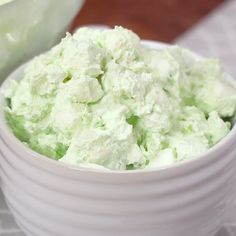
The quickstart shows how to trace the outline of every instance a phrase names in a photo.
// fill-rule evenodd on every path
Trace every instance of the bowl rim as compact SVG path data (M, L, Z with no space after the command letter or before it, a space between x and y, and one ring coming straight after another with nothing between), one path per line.
M17 0L10 0L2 4L0 4L0 7L4 7L4 6L14 2L15 1Z
M236 126L233 127L228 134L224 137L216 144L200 155L174 164L160 167L146 168L142 169L130 170L112 170L104 168L92 168L79 166L61 162L50 158L43 155L34 151L25 145L17 138L16 138L11 129L7 124L4 113L5 99L1 91L2 88L6 87L9 82L16 79L15 75L24 69L28 62L26 62L13 71L4 81L0 87L0 141L6 145L6 142L9 141L9 146L19 148L25 155L23 156L27 159L33 160L37 163L37 160L42 161L43 164L47 165L51 164L60 168L64 168L88 173L115 174L141 174L156 172L162 172L173 171L184 167L188 168L191 165L196 165L203 161L211 156L214 158L215 154L224 149L230 146L236 139ZM148 47L156 49L161 49L173 45L157 41L149 40L141 40L141 44ZM1 147L0 148L0 155L2 154Z

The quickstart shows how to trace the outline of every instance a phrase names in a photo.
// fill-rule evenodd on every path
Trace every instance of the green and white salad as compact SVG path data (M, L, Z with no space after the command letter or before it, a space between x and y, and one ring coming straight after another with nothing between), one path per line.
M201 58L188 50L175 46L158 49L149 48L141 44L139 37L131 31L121 27L116 27L112 29L98 30L100 29L81 28L73 35L69 34L56 46L48 52L33 59L27 66L21 80L12 82L3 92L7 102L5 111L7 120L16 137L29 147L39 153L62 162L85 167L118 170L136 169L158 167L170 165L189 159L197 157L213 146L229 133L232 125L229 120L235 115L236 105L236 90L226 78L217 60L213 59Z

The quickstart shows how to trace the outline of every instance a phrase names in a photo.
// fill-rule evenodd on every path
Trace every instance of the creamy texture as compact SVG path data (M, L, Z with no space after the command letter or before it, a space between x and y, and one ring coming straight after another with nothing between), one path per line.
M69 34L55 47L48 52L37 57L27 65L23 78L18 82L13 81L4 93L7 101L6 116L10 126L17 137L35 151L65 163L93 168L105 168L117 170L148 168L170 165L201 154L218 142L228 133L231 127L230 118L234 117L236 106L236 91L228 81L221 69L218 61L199 57L187 50L174 46L159 50L151 49L141 45L138 36L132 32L120 26L113 29L103 30L84 28L79 29L73 36Z
M0 0L0 6L9 2L14 1L12 0Z

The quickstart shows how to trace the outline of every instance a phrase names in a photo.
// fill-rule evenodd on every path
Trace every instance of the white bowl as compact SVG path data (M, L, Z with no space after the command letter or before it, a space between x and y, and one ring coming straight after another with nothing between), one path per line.
M27 148L13 135L4 118L4 97L0 96L0 132L1 168L2 188L8 204L18 224L27 235L42 236L155 236L212 236L219 230L224 222L227 210L230 206L234 194L233 189L236 161L235 157L236 141L236 127L234 127L226 137L207 152L197 158L165 168L148 170L120 171L111 171L93 170L66 165L43 156ZM23 72L24 65L10 75L3 85L4 87L11 80L20 78ZM164 46L158 43L145 41L144 45L159 48Z
M50 48L60 40L64 36L67 29L72 20L82 6L84 1L85 0L73 0L65 1L61 0L57 1L53 0L13 0L10 2L0 6L0 80L0 84L6 76L18 66L27 60L40 53Z

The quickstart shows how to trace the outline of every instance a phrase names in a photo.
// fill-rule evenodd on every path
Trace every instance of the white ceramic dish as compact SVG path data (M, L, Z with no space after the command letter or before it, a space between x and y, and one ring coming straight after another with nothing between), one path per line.
M72 20L78 12L81 7L82 7L84 0L55 1L55 0L13 0L0 6L0 81L0 85L3 80L14 68L38 54L50 48L60 40L64 36L67 29Z
M1 155L0 160L1 168L2 188L8 204L17 222L24 232L29 236L122 236L212 236L220 229L224 222L226 213L234 194L233 187L236 168L235 150L236 146L236 127L220 142L200 157L161 169L126 171L111 171L93 170L66 165L47 158L29 149L16 139L8 127L3 115L4 99L0 96L0 145ZM24 65L12 73L2 86L5 86L11 79L19 79L23 71ZM145 41L144 44L151 47L159 48L165 45L155 42Z

